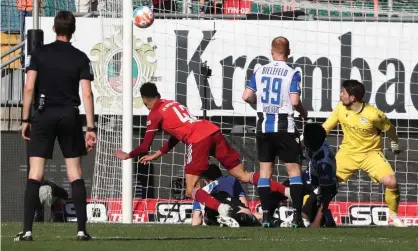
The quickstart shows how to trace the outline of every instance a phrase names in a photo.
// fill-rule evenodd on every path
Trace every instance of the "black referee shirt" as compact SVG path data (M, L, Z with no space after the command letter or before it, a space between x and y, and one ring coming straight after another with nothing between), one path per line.
M40 95L43 94L46 96L45 107L64 106L68 105L78 107L81 103L79 93L80 80L84 79L92 81L94 76L89 59L85 53L74 47L70 43L57 40L50 44L45 45L37 49L32 55L29 60L29 65L26 70L33 70L37 72L37 78L35 84L35 108L38 104Z

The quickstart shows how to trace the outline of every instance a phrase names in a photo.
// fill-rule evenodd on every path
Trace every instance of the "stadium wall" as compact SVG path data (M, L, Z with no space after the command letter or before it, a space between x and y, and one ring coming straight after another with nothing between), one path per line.
M135 195L134 205L134 221L166 221L165 217L177 201L170 196L172 176L182 177L185 149L184 145L179 144L174 150L162 157L161 161L154 162L151 167L134 164L134 182L133 187ZM26 144L21 138L20 132L2 132L1 137L1 156L7 156L1 160L2 173L1 182L1 195L2 199L1 210L1 222L22 221L23 213L23 202L24 190L27 172ZM380 185L370 183L370 179L365 175L356 175L346 184L341 184L339 192L332 206L333 211L339 223L347 223L356 219L361 225L375 219L366 217L365 216L386 212L387 208L381 205L383 189ZM407 159L405 155L400 155L396 160L397 179L400 183L402 205L399 214L410 217L412 222L418 226L418 206L416 201L418 177L413 175L407 175L408 170L418 170L418 155L409 154ZM246 169L252 171L258 171L255 143L253 135L243 135L226 134L228 141L240 152ZM46 170L46 178L71 191L66 175L65 162L56 143L53 159L49 161ZM120 204L115 203L119 198L103 206L102 213L96 215L96 221L105 220L120 221ZM90 197L95 156L94 150L83 159L83 169L88 195ZM174 208L177 213L168 215L169 222L180 222L184 217L190 219L191 201L184 200ZM258 210L259 204L253 185L243 185L252 202L253 210ZM72 221L75 216L71 199L63 209L67 220ZM275 167L274 177L285 176L286 170L281 164ZM415 139L402 143L418 150L418 143ZM286 216L290 211L287 205L283 205L278 212ZM386 151L386 156L393 166L394 163L394 155ZM337 145L337 137L332 136L328 139L330 144ZM158 149L161 145L161 141L159 140L153 144L152 149ZM166 139L161 135L157 135L158 139ZM180 217L180 210L185 215ZM171 168L172 165L179 168Z
M361 79L367 88L364 100L387 112L390 119L405 119L418 118L418 62L415 56L418 46L415 42L414 33L418 28L418 23L341 22L280 21L182 20L156 19L153 25L146 29L134 29L134 115L145 115L149 112L141 104L139 94L140 82L153 81L157 83L163 97L176 100L188 106L192 113L198 116L202 115L203 83L200 67L205 60L212 69L208 93L210 99L207 116L240 116L255 117L256 113L253 107L241 101L241 95L252 73L259 65L267 63L270 57L270 40L277 34L287 36L291 42L292 57L288 59L289 64L303 71L302 87L303 101L313 118L326 118L338 102L341 80L351 78ZM109 106L121 104L121 77L119 71L115 71L117 64L112 58L122 50L117 43L102 44L102 29L100 19L77 18L77 28L72 44L84 52L90 57L96 78L93 87L97 112L109 110ZM53 18L41 18L41 27L44 31L45 43L54 41L55 35L52 30ZM104 27L106 42L120 39L120 27ZM240 23L245 24L246 29L236 29ZM27 18L27 27L31 27L32 19Z

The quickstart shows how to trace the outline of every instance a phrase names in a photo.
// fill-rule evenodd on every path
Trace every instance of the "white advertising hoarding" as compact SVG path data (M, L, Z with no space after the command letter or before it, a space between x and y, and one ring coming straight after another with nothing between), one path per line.
M418 24L410 23L387 23L278 21L186 20L156 19L153 25L147 29L134 28L133 82L134 88L134 115L145 115L149 113L142 105L139 93L141 83L151 81L156 83L163 98L175 99L188 106L195 115L202 115L203 82L200 72L201 64L206 61L212 72L206 97L211 97L207 116L255 116L256 112L252 107L242 101L241 96L247 81L255 69L269 60L271 40L277 36L285 36L290 40L291 56L288 62L302 72L302 82L303 102L310 112L309 117L327 117L338 102L340 87L342 79L354 78L363 81L367 90L366 101L387 112L390 118L409 119L418 119L418 38L415 31L418 30ZM120 62L122 28L117 26L103 26L100 18L77 18L77 29L72 41L73 45L86 53L91 60L95 74L94 89L96 113L121 111L121 81ZM40 24L44 32L44 44L53 42L55 38L52 28L54 18L41 18ZM27 18L27 27L32 27L32 18Z

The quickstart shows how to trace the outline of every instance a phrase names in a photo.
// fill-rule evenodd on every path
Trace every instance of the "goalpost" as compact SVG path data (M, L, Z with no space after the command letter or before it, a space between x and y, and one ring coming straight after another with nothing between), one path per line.
M141 165L135 160L120 161L113 156L117 148L127 152L140 144L146 125L147 108L143 107L139 92L140 85L147 81L155 82L163 98L176 100L187 106L194 115L211 120L218 125L233 147L240 152L246 170L259 171L254 132L256 114L254 108L244 103L240 97L253 71L269 61L271 40L277 36L285 36L290 40L291 53L288 63L302 73L302 99L309 112L309 117L322 124L339 100L340 83L344 79L353 78L363 81L367 90L365 100L385 111L398 130L400 142L406 151L397 156L390 154L388 140L384 141L385 154L395 171L400 186L401 200L399 215L410 225L418 225L418 58L418 22L418 13L414 6L393 6L371 5L343 2L314 3L306 1L252 1L224 0L223 9L218 9L216 18L211 14L200 16L198 2L177 2L178 12L160 14L152 26L146 29L135 28L132 23L132 11L141 1L99 1L99 6L102 34L100 52L100 63L94 66L97 84L111 87L100 92L111 93L97 99L96 108L98 112L98 140L89 214L89 222L158 223L190 223L192 201L184 196L184 160L185 146L181 143L169 153L150 165ZM365 173L358 172L345 184L340 184L339 192L330 207L339 225L387 225L387 208L384 202L384 187L372 182ZM251 185L244 185L253 212L259 209L257 189ZM291 220L291 203L285 202L276 212L282 220ZM342 138L340 126L329 135L329 143L336 149ZM288 175L282 164L276 164L273 177L282 182ZM155 151L169 138L165 133L158 133L150 151ZM304 125L298 120L297 127L301 131ZM97 214L98 208L105 210L105 214ZM206 65L213 73L208 77ZM186 16L178 13L191 13ZM218 163L212 158L211 163Z

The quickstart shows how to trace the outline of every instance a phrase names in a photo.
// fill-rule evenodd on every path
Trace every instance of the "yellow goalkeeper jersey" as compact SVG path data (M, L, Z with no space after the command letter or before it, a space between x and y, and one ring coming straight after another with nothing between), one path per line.
M346 107L340 102L333 111L331 117L328 118L323 125L328 134L339 122L344 134L342 143L339 150L350 153L366 153L372 151L382 151L382 137L381 133L388 130L392 127L392 124L384 113L372 105L364 103L362 109L358 112L353 111Z

